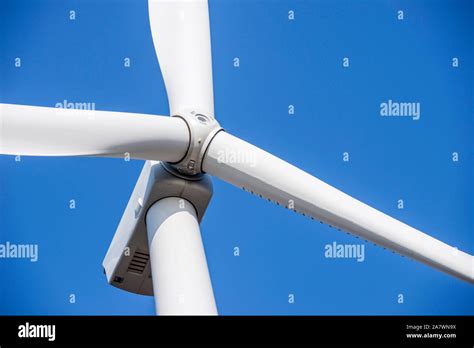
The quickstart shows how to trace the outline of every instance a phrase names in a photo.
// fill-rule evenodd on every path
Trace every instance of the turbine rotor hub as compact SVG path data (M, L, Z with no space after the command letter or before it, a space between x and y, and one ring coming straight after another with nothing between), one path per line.
M202 162L207 149L214 136L223 129L213 116L208 115L195 109L184 109L177 114L172 116L180 118L187 124L190 136L189 146L185 155L179 162L173 163L167 163L167 167L173 169L178 174L187 178L199 176L203 174L202 166Z

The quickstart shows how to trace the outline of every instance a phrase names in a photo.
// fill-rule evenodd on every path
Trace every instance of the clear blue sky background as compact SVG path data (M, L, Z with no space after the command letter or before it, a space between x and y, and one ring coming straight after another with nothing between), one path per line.
M210 1L216 115L223 126L229 131L273 153L383 211L473 255L473 161L474 1ZM361 243L359 240L271 204L218 180L214 180L215 195L201 226L219 313L223 314L474 314L474 286L370 244L366 245L365 262L324 258L324 245L331 243ZM16 163L13 156L0 156L0 242L39 244L39 261L0 259L0 314L153 314L153 298L126 293L108 285L102 271L102 261L144 162L93 158L44 158L24 157ZM0 1L0 64L1 102L52 107L65 99L76 102L95 102L97 109L168 115L167 97L151 38L146 1ZM379 117L379 104L389 100L421 103L421 120ZM342 57L350 57L350 68L342 68ZM131 57L131 68L123 68L124 57ZM14 68L14 58L21 57L22 68ZM459 57L459 68L451 67L452 57ZM288 21L288 10L295 10L295 21ZM76 10L76 21L69 21L69 10ZM233 57L240 57L240 68L233 68ZM288 104L295 104L295 115L288 115ZM69 199L76 199L76 210L69 210ZM397 209L397 199L404 199L405 209ZM399 9L404 10L405 20L396 20ZM345 150L350 153L350 162L341 161ZM288 304L288 293L295 294L295 304ZM453 164L451 155L458 151L460 160ZM240 258L233 255L233 247L240 247ZM69 303L69 294L76 294L76 304ZM397 294L404 294L404 304L397 303Z

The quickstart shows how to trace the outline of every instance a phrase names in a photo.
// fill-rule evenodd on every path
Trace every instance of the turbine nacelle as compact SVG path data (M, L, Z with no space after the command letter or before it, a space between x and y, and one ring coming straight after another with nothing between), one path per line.
M212 182L208 175L195 175L192 180L184 180L169 170L169 165L162 162L147 161L136 184L107 253L103 262L104 272L109 283L114 286L130 292L146 295L153 295L152 278L150 263L150 254L147 233L146 216L151 206L162 199L172 197L180 198L177 209L187 209L186 205L191 203L196 213L198 221L202 220L213 193Z

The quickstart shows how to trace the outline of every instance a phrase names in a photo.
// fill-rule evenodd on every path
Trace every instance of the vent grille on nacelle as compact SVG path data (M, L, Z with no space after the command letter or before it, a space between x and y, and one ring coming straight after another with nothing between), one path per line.
M137 250L134 254L132 259L128 267L127 272L129 272L139 274L143 274L149 259L149 254Z

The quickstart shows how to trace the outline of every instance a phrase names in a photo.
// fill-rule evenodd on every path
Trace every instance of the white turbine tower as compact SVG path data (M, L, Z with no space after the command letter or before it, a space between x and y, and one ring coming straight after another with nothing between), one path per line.
M212 195L211 175L314 219L321 221L409 257L470 283L474 283L474 267L473 256L446 244L361 202L282 160L224 131L214 117L211 50L208 5L206 0L149 0L149 16L154 44L168 94L171 117L103 111L94 111L92 118L89 111L0 104L1 153L10 155L123 157L127 152L131 158L147 160L133 192L103 264L108 281L113 285L128 291L155 296L158 314L217 314L215 302L200 233L199 225Z

